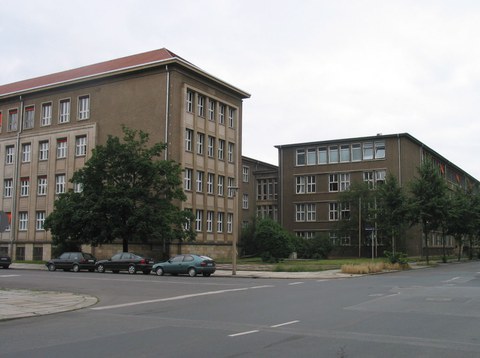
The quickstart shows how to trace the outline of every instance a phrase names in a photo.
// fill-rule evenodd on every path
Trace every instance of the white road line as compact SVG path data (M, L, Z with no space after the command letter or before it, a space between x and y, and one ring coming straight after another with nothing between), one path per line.
M0 275L1 278L16 277L21 276L16 274L11 274L9 275Z
M261 286L257 286L249 287L249 289L254 289L267 288L271 288L276 286L272 285L263 285Z
M103 306L90 308L92 310L105 310L126 307L134 306L138 305L154 303L172 301L185 299L203 296L213 295L231 292L245 291L251 289L251 287L245 287L247 288L225 289L227 290L210 291L192 294L183 295L165 298L155 299L142 301L132 302L121 304L107 306ZM252 288L259 288L258 286ZM264 287L270 287L269 285Z
M242 332L238 333L229 335L229 337L235 337L239 336L246 335L254 333L258 333L260 331L258 330L254 330L250 331Z
M460 279L462 277L455 277L448 280L444 281L442 281L442 283L446 283Z
M289 285L299 285L305 283L303 282L294 282L292 283L287 284Z
M300 322L299 320L295 320L293 321L287 322L275 325L270 326L270 328L276 328L288 325L294 324Z

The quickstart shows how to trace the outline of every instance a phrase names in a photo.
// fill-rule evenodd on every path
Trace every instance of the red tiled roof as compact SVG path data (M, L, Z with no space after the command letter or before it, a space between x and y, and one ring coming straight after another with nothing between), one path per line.
M177 58L185 62L189 63L167 49L164 48L156 50L116 59L91 65L38 77L29 79L0 86L0 96L21 92L27 90L48 86L59 83L62 83L74 80L119 70L167 60Z

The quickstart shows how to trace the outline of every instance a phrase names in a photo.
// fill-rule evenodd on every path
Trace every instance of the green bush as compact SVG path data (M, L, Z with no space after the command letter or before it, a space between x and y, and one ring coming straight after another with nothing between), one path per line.
M296 247L298 258L309 259L327 259L330 253L333 249L333 246L329 237L325 235L318 234L313 238L308 238L310 239L303 238L297 241L297 245Z
M384 251L384 255L390 263L394 264L398 263L402 265L404 265L408 263L407 256L406 254L402 252L398 252L394 253L389 251Z

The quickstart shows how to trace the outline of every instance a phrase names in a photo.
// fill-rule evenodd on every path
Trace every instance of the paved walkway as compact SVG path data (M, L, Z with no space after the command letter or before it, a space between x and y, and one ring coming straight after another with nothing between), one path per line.
M64 312L84 308L96 304L99 300L95 297L63 292L20 290L4 289L0 287L0 321L5 320ZM314 272L277 272L252 270L252 267L246 267L251 270L244 270L240 265L236 272L233 276L231 266L226 265L222 265L213 276L221 277L244 278L267 278L290 279L329 279L353 277L358 275L343 274L338 270L333 270ZM13 263L8 270L0 269L0 277L5 276L13 275L16 270L46 270L46 266L38 264L25 264Z

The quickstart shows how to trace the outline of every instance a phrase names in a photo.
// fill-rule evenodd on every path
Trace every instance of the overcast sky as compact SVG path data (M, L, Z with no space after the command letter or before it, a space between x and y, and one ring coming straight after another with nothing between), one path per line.
M409 133L478 179L480 175L478 160L480 149L480 0L431 1L357 0L151 0L84 0L80 1L30 0L0 0L0 84L8 83L165 47L211 74L251 94L251 98L244 101L243 155L278 165L275 145L383 134Z

